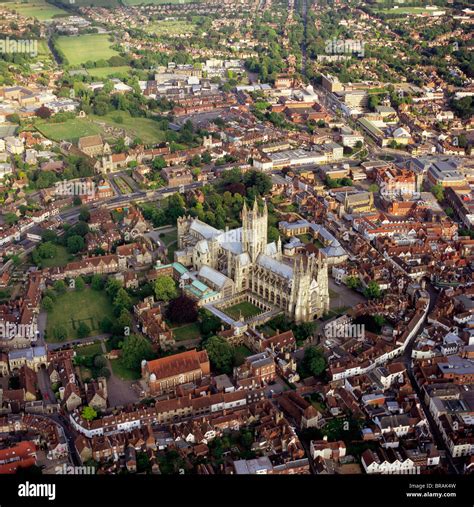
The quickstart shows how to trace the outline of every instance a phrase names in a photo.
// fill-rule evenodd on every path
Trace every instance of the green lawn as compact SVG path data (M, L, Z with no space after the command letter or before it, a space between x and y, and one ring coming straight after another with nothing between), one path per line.
M102 79L110 76L122 78L127 77L132 69L130 66L119 66L117 67L103 67L93 68L87 69L88 74L93 77L98 79Z
M74 350L75 350L77 355L80 356L95 356L99 354L103 354L102 348L100 342L96 342L96 343L82 347L75 347Z
M163 237L160 237L160 240L167 246L168 250L168 258L170 262L174 262L174 252L178 249L177 236L177 230L175 230L171 232L165 233Z
M165 132L161 130L158 123L152 119L137 117L131 117L128 112L120 111L115 111L103 116L98 116L92 115L90 118L97 122L104 123L110 126L123 129L133 138L138 136L144 143L149 144L159 143L165 141Z
M112 368L114 374L118 377L123 380L136 380L141 377L140 373L134 370L131 370L123 365L121 359L116 359L110 361Z
M43 0L31 0L27 2L0 2L0 6L13 10L22 16L29 17L33 17L41 21L50 20L56 17L67 16L67 12Z
M234 347L234 362L236 366L240 366L245 360L245 358L253 354L253 353L249 348L244 345L239 345L241 346Z
M145 32L159 36L170 36L182 34L189 34L195 32L195 27L193 24L183 20L160 20L149 24L145 26Z
M129 5L136 5L157 4L157 5L164 4L178 4L193 3L197 3L201 0L124 0L124 4Z
M62 123L47 123L41 122L36 124L37 130L46 137L54 141L59 142L64 140L72 142L76 142L81 137L99 134L102 134L102 128L98 125L86 119L75 118Z
M57 297L52 310L48 312L46 332L47 332L47 341L51 342L55 341L53 330L58 327L64 328L67 332L67 336L65 341L77 339L77 328L82 320L91 330L90 336L101 334L99 327L99 323L104 317L108 317L113 320L114 318L111 304L106 294L86 287L83 291L69 290L65 293Z
M419 14L428 13L431 11L430 10L423 7L401 7L397 8L379 9L379 12L386 14L398 14L402 15L415 14ZM443 9L441 6L439 9Z
M198 323L193 323L178 327L173 329L173 334L176 341L182 341L200 338L200 331Z
M227 308L223 309L224 314L225 313L235 320L239 320L241 313L245 320L246 319L251 317L257 315L263 311L253 304L247 301L245 301L237 304Z
M60 245L55 245L56 250L56 254L53 258L41 259L41 267L43 268L56 267L60 267L65 266L68 262L72 262L75 258L74 256L70 254L64 246Z
M113 56L120 54L111 48L113 43L109 40L110 35L104 34L88 34L77 36L60 36L57 40L57 44L67 58L69 65L80 65L89 61L95 62L99 60L107 60Z

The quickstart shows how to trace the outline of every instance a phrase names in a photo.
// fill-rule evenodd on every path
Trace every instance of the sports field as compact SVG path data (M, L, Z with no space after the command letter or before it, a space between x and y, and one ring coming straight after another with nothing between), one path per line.
M396 14L401 16L413 14L413 15L430 13L431 11L430 10L423 7L401 7L397 8L379 9L379 12L386 14Z
M192 3L197 3L201 0L124 0L124 4L129 5L140 5L153 4L157 5L166 4L182 4L194 2Z
M89 61L94 62L101 60L107 60L113 56L116 56L120 53L110 48L113 44L109 39L109 35L105 34L88 34L77 36L60 36L57 40L57 46L63 52L71 66L80 65Z
M54 329L60 327L67 331L67 336L65 341L77 339L77 328L82 321L89 327L91 336L100 334L99 324L102 319L108 317L113 321L115 317L113 313L112 306L107 296L104 292L99 292L86 287L83 291L69 290L63 294L58 296L54 303L53 309L48 312L46 329L47 333L47 341L54 342Z
M27 2L0 2L0 6L14 10L22 16L29 17L33 17L41 21L51 20L56 17L66 16L69 14L64 10L59 8L43 0L32 0Z
M92 135L101 134L102 130L100 126L86 119L75 118L62 123L40 123L36 124L37 130L46 137L54 141L59 142L64 140L72 142L76 142L81 137Z

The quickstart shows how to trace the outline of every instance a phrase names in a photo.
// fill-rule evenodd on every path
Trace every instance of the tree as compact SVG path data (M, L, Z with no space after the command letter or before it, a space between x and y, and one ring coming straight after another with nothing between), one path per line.
M160 171L167 166L167 164L163 157L159 156L159 157L154 158L152 162L152 168L157 171Z
M94 276L93 274L91 281L91 285L92 289L99 291L103 289L104 285L104 280L102 276L95 274Z
M200 309L198 312L198 318L201 335L205 337L217 333L220 329L222 324L219 318L214 315L208 310L204 309Z
M56 232L52 230L48 229L47 229L43 231L41 237L43 242L52 242L52 243L56 242L58 237Z
M64 341L67 335L67 330L62 326L58 326L54 328L52 332L53 336L56 341Z
M77 334L78 338L83 338L87 337L90 333L90 328L84 322L80 322L80 323L77 329Z
M46 106L42 106L35 111L35 115L42 119L47 119L51 117L52 111L48 108Z
M354 276L350 276L346 278L346 283L347 287L348 287L355 290L356 289L360 286L360 281L358 277Z
M90 213L87 207L82 207L79 216L79 220L86 222L88 221L90 217Z
M111 374L110 370L106 367L104 367L99 370L98 375L100 377L104 377L107 379L109 379L111 375Z
M62 280L59 280L55 281L53 286L55 291L59 294L63 294L66 292L67 288L65 282Z
M19 218L15 213L9 212L4 215L4 220L6 224L11 226L12 225L16 223L19 219Z
M376 299L380 297L381 295L381 289L377 282L373 280L369 282L367 286L364 290L364 295L369 299Z
M326 367L326 361L320 349L314 347L310 347L305 350L303 359L300 364L299 371L302 378L305 378L312 375L317 376L321 375L324 371Z
M182 295L177 298L170 301L168 308L167 313L168 318L174 323L178 324L182 324L196 321L197 317L197 310L195 301L184 295Z
M178 295L178 291L176 287L176 284L172 277L168 276L160 276L155 282L154 288L155 294L157 300L166 302L172 299L175 299Z
M90 421L94 420L97 416L97 413L95 409L89 406L85 406L81 414L84 420Z
M107 363L106 360L103 355L102 355L99 354L94 357L94 366L99 369L105 367Z
M109 333L111 332L113 328L113 324L112 320L108 317L104 317L99 323L99 327L102 332L105 333Z
M80 276L75 279L75 289L78 291L82 291L85 287L85 283L82 277L81 278Z
M139 370L141 362L144 358L146 360L151 359L153 352L150 342L145 338L143 336L134 334L126 337L123 342L122 349L122 362L125 367L134 370Z
M105 291L109 297L113 300L116 296L118 292L122 287L122 284L117 280L113 278L110 278L107 282L105 287Z
M54 303L52 299L50 297L46 296L47 297L43 297L42 304L42 308L48 312L52 310L54 305Z
M228 374L232 373L232 370L234 362L234 356L232 347L229 344L224 338L217 336L211 336L207 341L204 348L207 350L209 357L214 369L218 372Z
M77 253L84 249L85 245L84 238L78 235L73 235L67 239L66 247L68 251L69 252L73 254Z
M436 184L438 185L434 185L431 189L431 191L435 197L438 201L442 201L444 198L444 189L442 185L440 184Z
M122 336L126 334L127 330L129 332L131 328L132 322L131 316L129 311L123 308L118 318L113 325L112 332L116 335Z
M114 312L119 316L124 309L129 310L132 306L132 301L129 295L126 290L120 287L114 299L113 298Z

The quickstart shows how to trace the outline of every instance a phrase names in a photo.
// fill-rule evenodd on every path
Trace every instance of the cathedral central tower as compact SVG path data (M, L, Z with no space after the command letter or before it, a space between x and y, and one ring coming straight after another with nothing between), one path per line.
M263 212L261 214L258 208L257 200L255 199L252 210L248 209L245 202L242 211L242 235L243 251L249 252L252 262L255 262L259 254L264 253L267 242L267 234L268 212L267 205L265 201Z

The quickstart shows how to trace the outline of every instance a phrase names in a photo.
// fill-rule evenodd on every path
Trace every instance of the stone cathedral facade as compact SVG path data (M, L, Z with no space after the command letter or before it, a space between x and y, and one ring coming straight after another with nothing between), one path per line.
M223 275L232 281L232 294L249 292L260 297L270 304L281 309L298 323L310 321L320 317L329 310L328 269L326 261L319 257L314 256L292 262L283 258L281 240L267 244L268 211L266 203L261 213L255 200L252 210L244 204L242 212L242 228L223 231L214 228L196 218L184 217L178 219L178 245L179 249L176 253L176 260L201 272L204 266L212 269L205 269L216 274L216 278Z

